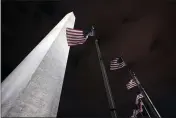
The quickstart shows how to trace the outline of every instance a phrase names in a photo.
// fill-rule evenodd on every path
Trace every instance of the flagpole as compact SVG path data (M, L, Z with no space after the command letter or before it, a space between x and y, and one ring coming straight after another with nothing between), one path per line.
M110 109L110 111L112 118L117 118L116 108L115 105L112 94L111 89L110 87L108 78L105 68L102 58L100 49L98 44L98 40L96 38L95 43L97 52L100 65L103 78L105 88L107 96Z
M161 116L152 102L145 90L139 81L137 77L136 77L134 72L132 72L130 68L129 69L129 65L128 67L126 63L126 66L128 70L128 72L129 72L131 76L137 84L137 85L139 89L142 94L143 95L144 95L145 100L148 105L152 111L155 116L155 117L160 118L161 118ZM122 57L121 55L121 57L123 61L124 62L125 62Z
M152 102L145 90L142 86L137 78L134 73L135 72L132 72L128 67L128 70L130 74L133 78L135 82L136 82L139 89L142 93L143 94L146 101L152 111L157 118L161 118L160 114L159 113Z

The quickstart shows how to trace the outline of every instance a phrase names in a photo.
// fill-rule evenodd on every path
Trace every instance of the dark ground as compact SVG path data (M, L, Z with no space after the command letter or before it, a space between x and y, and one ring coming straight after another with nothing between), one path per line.
M127 0L91 0L87 1L75 0L65 0L61 2L9 2L2 2L2 80L7 76L42 39L61 19L65 14L73 10L76 16L76 21L75 28L79 28L83 29L89 28L92 24L95 26L97 35L100 40L100 46L112 89L117 109L119 116L123 117L131 115L135 97L134 91L127 91L125 85L129 79L126 68L118 71L112 72L108 71L109 61L113 58L122 54L125 60L136 74L150 96L157 109L163 117L176 117L175 113L176 105L176 89L175 85L176 73L176 39L176 5L174 2L158 1L157 0L153 1ZM92 116L106 117L110 116L108 109L108 105L102 79L95 48L93 38L90 38L86 44L72 48L69 55L68 63L66 72L58 115L64 117L94 117Z

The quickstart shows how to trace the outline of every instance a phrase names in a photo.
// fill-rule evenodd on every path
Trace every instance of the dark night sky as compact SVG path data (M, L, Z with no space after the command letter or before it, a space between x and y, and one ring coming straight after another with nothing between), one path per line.
M24 2L16 1L18 2L10 1L4 1L6 2L2 2L2 79L3 79L21 62L24 58L47 34L62 18L66 14L60 5L60 2L29 2Z
M176 4L158 0L151 0L143 2L139 0L91 0L87 1L79 0L64 0L61 2L11 2L7 1L2 3L2 80L6 77L42 39L62 18L67 13L73 10L76 16L76 21L75 28L89 28L92 24L95 26L97 35L100 40L100 46L105 64L106 68L109 68L109 61L116 56L123 54L124 59L131 67L136 74L150 96L153 102L163 117L176 117L174 112L176 108L176 89L175 85L176 73L176 47ZM67 68L65 76L59 111L58 115L64 117L78 117L109 116L107 101L97 57L93 38L90 38L86 44L72 48L70 50ZM123 117L131 115L135 97L134 95L134 91L127 91L125 85L129 79L126 68L115 72L111 72L107 69L109 78L117 109L118 114Z

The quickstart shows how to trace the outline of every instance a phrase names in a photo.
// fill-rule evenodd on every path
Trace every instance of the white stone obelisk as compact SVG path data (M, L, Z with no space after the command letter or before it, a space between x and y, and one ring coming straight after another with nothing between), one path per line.
M74 27L75 19L73 12L71 12L64 17L48 34L28 55L13 71L3 82L1 86L2 86L1 92L2 98L1 104L2 110L2 117L26 117L24 116L31 117L56 117L61 93L62 87L66 66L69 51L69 47L67 43L66 36L66 27L72 28Z

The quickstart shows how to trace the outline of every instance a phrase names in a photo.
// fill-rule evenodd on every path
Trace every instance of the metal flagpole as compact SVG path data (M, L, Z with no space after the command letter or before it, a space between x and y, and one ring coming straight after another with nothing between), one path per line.
M149 106L155 116L155 117L160 118L161 118L160 114L159 113L152 102L145 90L142 86L139 81L135 75L135 73L130 70L132 69L128 68L130 67L126 65L126 66L128 69L128 71L134 80L136 82L139 89L142 94L143 96L144 94L144 98L146 102ZM124 61L122 57L121 55L122 60Z
M135 76L134 72L132 72L128 67L128 70L130 74L134 79L135 83L136 82L139 89L144 96L145 99L147 104L148 104L150 108L154 114L157 118L161 118L160 114L159 113L152 102L145 90L140 83L136 76Z
M111 89L110 87L108 78L105 68L102 58L100 49L98 44L98 40L96 38L95 43L97 52L100 65L102 73L104 84L107 96L110 109L110 111L112 118L117 118L117 115L115 105L112 94Z

